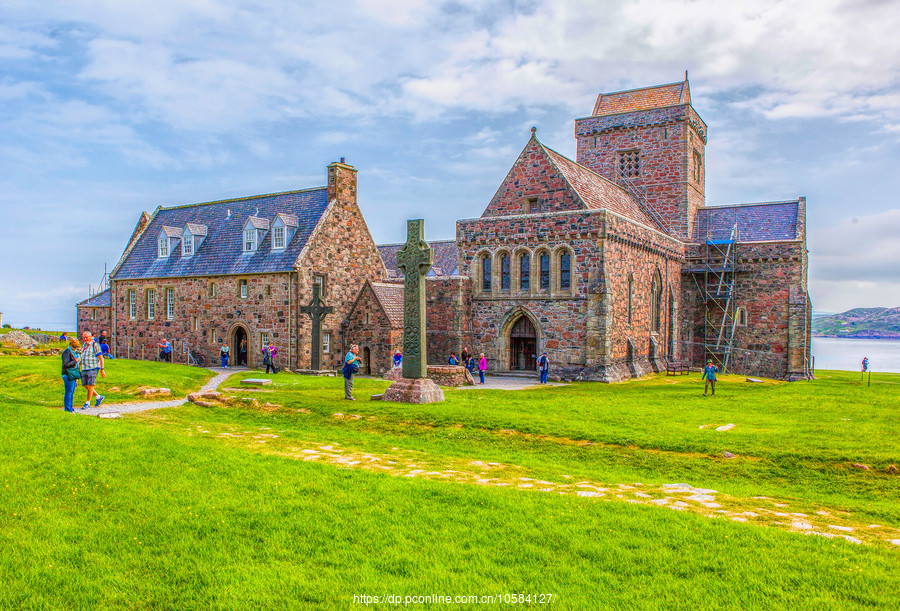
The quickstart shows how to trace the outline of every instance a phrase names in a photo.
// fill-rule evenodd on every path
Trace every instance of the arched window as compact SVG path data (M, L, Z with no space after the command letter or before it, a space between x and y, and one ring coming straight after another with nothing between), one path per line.
M482 255L481 262L481 284L482 292L491 292L491 258L487 255Z
M658 333L661 329L662 286L661 276L657 270L654 274L651 287L650 305L651 305L650 319L651 323L651 331Z
M519 263L519 291L526 292L530 290L530 256L526 253L520 254Z
M559 280L559 287L561 291L567 291L571 289L571 254L565 251L559 254L559 269L560 273Z
M633 276L629 273L627 284L627 318L628 324L631 324L633 320L633 291L634 285Z
M539 290L550 290L550 257L548 253L542 253L539 258L540 281Z
M747 325L747 315L745 307L738 307L736 317L737 325L742 327Z
M501 285L500 289L503 291L509 291L511 287L511 279L510 256L507 254L502 254L500 260L500 266L501 270L500 275Z

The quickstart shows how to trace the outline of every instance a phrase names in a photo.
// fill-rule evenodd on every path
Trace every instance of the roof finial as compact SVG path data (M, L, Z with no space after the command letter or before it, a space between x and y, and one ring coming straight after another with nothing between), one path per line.
M536 134L537 128L534 126L532 126L531 129L532 136L536 136Z
M685 73L685 82L689 81L688 80L688 71L686 68Z

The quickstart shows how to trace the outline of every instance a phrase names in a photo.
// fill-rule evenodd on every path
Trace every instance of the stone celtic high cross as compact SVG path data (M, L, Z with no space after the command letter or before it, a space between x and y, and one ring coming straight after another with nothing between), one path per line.
M404 328L402 374L404 378L414 379L427 378L425 284L424 278L433 263L434 251L424 239L424 220L408 220L408 239L397 255L398 266L404 272Z
M313 297L308 306L302 306L300 309L301 313L309 314L312 323L311 342L311 369L317 372L320 368L320 360L322 347L321 342L321 323L325 316L334 312L333 306L325 306L320 294L320 286L317 284L313 284Z

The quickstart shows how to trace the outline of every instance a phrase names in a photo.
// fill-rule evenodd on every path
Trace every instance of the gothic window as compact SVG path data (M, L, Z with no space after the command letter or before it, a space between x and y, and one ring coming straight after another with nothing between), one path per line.
M628 277L627 288L627 318L628 324L631 324L633 320L633 294L634 284L633 277L630 273Z
M519 270L520 274L519 279L519 287L520 291L526 292L530 290L530 259L528 254L521 254L519 261Z
M650 317L651 325L651 331L658 333L661 329L662 286L661 277L658 271L654 275L652 280L650 301L651 307Z
M540 282L540 290L550 290L550 256L546 253L542 253L539 258Z
M487 255L483 255L481 261L481 284L482 292L491 292L491 258Z
M567 252L562 252L559 257L560 273L559 287L561 291L568 291L571 287L571 255Z
M641 163L640 162L640 151L636 149L625 151L620 151L618 155L618 167L620 176L627 178L637 177L640 176Z
M508 254L503 254L500 259L501 275L501 291L509 291L511 286L511 279L510 258Z

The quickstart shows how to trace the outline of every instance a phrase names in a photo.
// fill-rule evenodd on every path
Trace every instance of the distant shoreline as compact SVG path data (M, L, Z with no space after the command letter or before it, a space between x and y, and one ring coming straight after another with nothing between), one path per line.
M890 334L886 335L880 334L874 334L870 335L864 332L851 335L843 334L827 334L813 333L811 337L818 338L840 339L863 340L877 340L900 341L900 334Z

